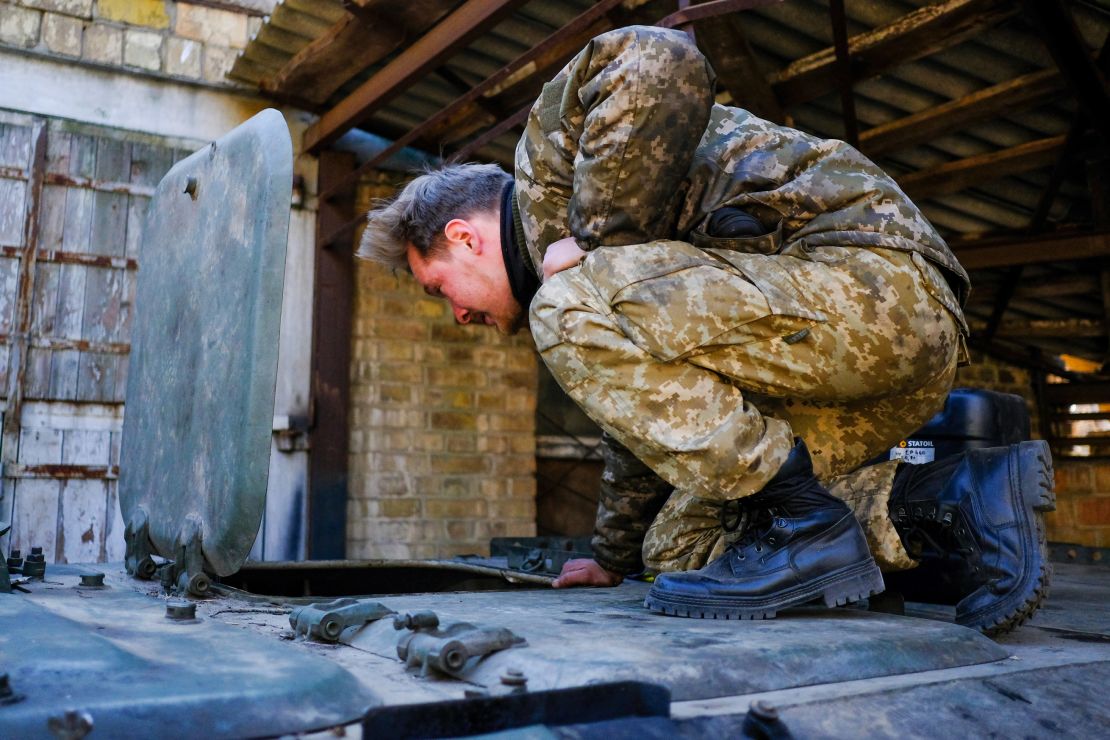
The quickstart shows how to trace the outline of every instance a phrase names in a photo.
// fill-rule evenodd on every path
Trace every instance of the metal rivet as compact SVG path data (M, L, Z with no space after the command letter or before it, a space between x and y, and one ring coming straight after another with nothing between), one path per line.
M166 603L166 618L177 621L193 620L196 619L196 604L186 601L171 601Z
M755 717L763 720L772 721L777 720L779 715L776 707L764 700L756 700L751 703L749 711Z

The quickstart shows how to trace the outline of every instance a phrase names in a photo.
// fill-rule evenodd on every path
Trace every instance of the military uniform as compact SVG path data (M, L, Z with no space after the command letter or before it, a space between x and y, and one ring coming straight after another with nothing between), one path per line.
M571 235L589 254L582 264L545 281L530 307L531 328L541 355L562 387L618 444L609 444L594 546L597 561L610 570L627 573L643 564L661 571L698 569L723 551L729 539L717 520L722 501L755 494L777 472L797 435L807 442L817 474L857 513L877 561L889 570L913 566L885 512L895 463L855 469L925 421L943 405L968 331L960 307L968 289L967 276L934 229L889 177L852 147L769 123L743 110L712 104L713 71L686 35L678 32L634 26L598 36L545 88L532 111L516 154L516 205L528 256L539 273L548 244ZM768 227L762 237L721 240L707 231L710 213L727 206L741 207Z

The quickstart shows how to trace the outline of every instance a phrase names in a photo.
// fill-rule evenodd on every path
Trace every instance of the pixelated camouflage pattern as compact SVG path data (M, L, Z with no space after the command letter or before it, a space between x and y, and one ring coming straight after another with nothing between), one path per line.
M807 253L808 259L702 250L680 241L659 241L643 245L593 250L581 266L561 272L543 285L532 304L531 329L542 357L568 395L606 431L677 490L648 529L643 546L643 562L657 571L684 568L723 547L706 511L760 490L786 459L796 434L808 442L817 475L825 481L849 472L889 448L941 408L954 376L962 338L956 320L933 293L949 290L938 270L920 256L905 252L859 248L817 248ZM595 539L607 560L629 560L612 554L629 543L599 527ZM598 522L611 525L633 515L631 498L618 512L599 512ZM889 529L873 528L872 539L889 541ZM905 567L898 553L886 566Z
M596 561L608 570L625 575L643 570L642 545L647 528L675 489L657 475L626 448L606 433L602 435L602 448L604 467L600 487L600 499L592 548Z
M760 219L770 232L780 227L781 247L870 246L920 253L951 272L960 304L970 289L966 274L937 232L891 178L858 151L842 141L824 140L761 119L744 110L712 104L713 72L690 38L682 32L634 25L597 36L546 86L532 109L516 152L516 192L529 253L539 275L547 244L572 235L583 249L643 243L662 238L679 238L705 247L708 215L722 206L737 205ZM963 322L959 307L953 303L954 314Z
M722 500L755 493L779 469L796 433L806 438L824 479L847 472L926 420L944 402L967 329L960 306L967 291L966 275L932 227L887 175L845 143L821 140L712 102L712 71L685 33L636 26L598 36L542 91L516 151L516 195L527 251L539 273L547 244L571 234L591 255L582 266L549 280L532 305L532 329L544 359L568 392L599 424L667 482L657 481L624 461L610 470L599 508L595 552L613 570L627 573L636 561L635 540L667 485L678 486L645 535L644 561L662 571L698 566L725 547L715 511ZM762 220L769 235L746 239L719 239L704 233L710 212L726 205L738 205ZM889 527L864 521L874 542L889 541ZM895 552L884 565L904 568L904 558ZM946 267L957 297L936 265Z

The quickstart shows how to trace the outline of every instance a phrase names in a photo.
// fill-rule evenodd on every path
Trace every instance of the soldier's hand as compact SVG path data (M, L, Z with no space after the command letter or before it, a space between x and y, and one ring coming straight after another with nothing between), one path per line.
M566 562L559 576L551 585L555 588L561 588L577 586L589 586L610 587L619 585L624 578L620 575L607 570L591 559L576 559Z
M544 282L557 273L579 264L584 260L588 253L581 249L571 236L552 243L548 248L544 256L543 265L543 276Z

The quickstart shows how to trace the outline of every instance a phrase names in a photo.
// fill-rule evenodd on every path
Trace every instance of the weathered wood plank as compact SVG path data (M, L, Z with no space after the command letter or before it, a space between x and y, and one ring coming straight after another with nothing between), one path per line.
M21 246L23 242L24 222L26 214L26 200L27 182L8 178L0 178L0 204L4 204L0 211L0 245L11 246Z
M104 546L103 540L107 514L107 481L71 479L62 484L60 507L59 562L75 563L94 562L100 559Z
M9 334L14 331L15 309L15 303L17 299L19 260L12 258L0 258L0 334Z
M125 526L122 516L118 498L118 481L109 481L107 485L107 520L104 538L104 548L100 558L100 562L115 562L122 561L125 556L126 547L124 538ZM118 455L116 460L118 465Z
M62 447L63 435L62 430L37 428L20 430L20 436L18 456L18 463L25 465L37 465L60 464L62 460Z
M67 206L67 187L47 184L43 187L40 222L39 251L53 251L62 249Z
M31 155L33 150L32 131L30 127L11 124L0 124L0 167L11 167L26 170L31 166Z
M93 212L89 253L122 256L125 250L127 219L127 194L97 191L93 197ZM126 182L131 174L131 148L129 143L101 137L97 144L96 181Z
M48 131L47 143L46 166L46 173L69 176L71 164L73 140L73 135L68 132L59 130L55 127L50 127Z
M57 555L58 527L61 484L57 481L45 479L15 481L13 486L14 494L14 512L11 545L13 549L19 549L26 553L33 547L41 547L48 562L56 562Z
M109 465L111 452L111 430L67 429L63 431L62 454L62 464L79 465Z
M96 268L88 267L86 275L85 304L83 312L82 338L93 342L113 342L118 340L124 285L124 271L112 268ZM114 400L115 393L117 357L113 356L84 352L79 360L77 400L101 401Z

